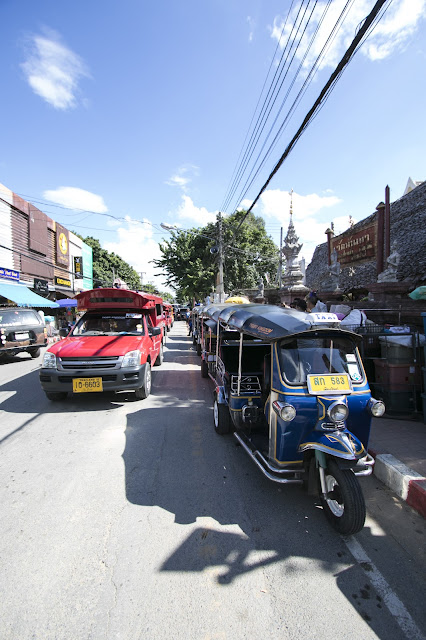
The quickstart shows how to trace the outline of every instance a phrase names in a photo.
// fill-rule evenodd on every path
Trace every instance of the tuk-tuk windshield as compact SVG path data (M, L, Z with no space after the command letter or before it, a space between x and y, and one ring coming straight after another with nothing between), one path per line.
M355 347L351 341L341 337L335 338L326 337L322 338L296 338L289 342L281 342L280 347L282 373L289 384L306 384L308 374L348 373L353 383L362 382L363 376L362 371Z

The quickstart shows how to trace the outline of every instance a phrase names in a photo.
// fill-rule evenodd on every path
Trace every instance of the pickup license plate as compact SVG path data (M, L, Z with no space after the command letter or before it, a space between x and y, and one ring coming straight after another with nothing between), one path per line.
M95 377L93 378L77 378L73 379L73 393L102 392L103 390L102 381L102 377Z
M328 394L333 395L342 393L345 394L351 393L352 389L348 374L335 374L315 375L311 374L307 376L307 380L309 393L317 395L320 394Z
M15 333L15 339L18 340L28 340L29 338L29 333L27 332L17 332L19 333Z

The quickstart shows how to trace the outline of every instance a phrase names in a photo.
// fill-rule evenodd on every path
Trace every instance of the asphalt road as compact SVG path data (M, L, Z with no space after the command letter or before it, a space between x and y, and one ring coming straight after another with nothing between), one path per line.
M363 532L345 539L329 527L318 502L297 487L280 487L266 480L231 436L216 436L212 424L212 381L201 378L199 362L183 323L176 323L168 338L164 364L153 370L153 394L145 401L134 401L131 394L83 394L59 403L49 403L40 387L37 374L42 358L34 360L23 354L0 364L0 563L0 640L147 640L160 638L209 640L270 639L419 639L425 637L426 522L372 477L361 479L369 512Z

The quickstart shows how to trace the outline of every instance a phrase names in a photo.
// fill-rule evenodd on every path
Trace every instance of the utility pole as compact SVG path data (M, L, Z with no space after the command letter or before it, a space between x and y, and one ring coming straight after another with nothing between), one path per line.
M223 239L222 216L220 211L217 216L218 234L218 271L216 292L219 299L219 303L223 303L225 297L223 276L224 260L223 243Z

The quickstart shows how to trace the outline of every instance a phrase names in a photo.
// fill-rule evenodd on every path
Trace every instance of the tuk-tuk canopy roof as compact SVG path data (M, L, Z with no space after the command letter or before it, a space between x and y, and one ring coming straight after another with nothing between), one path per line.
M319 329L337 330L343 332L339 327L340 322L336 315L327 312L315 313L305 313L289 308L284 308L273 305L250 304L236 305L213 305L204 312L213 320L218 321L229 329L238 331L262 340L272 342L288 336ZM360 339L357 334L347 331L354 339Z

